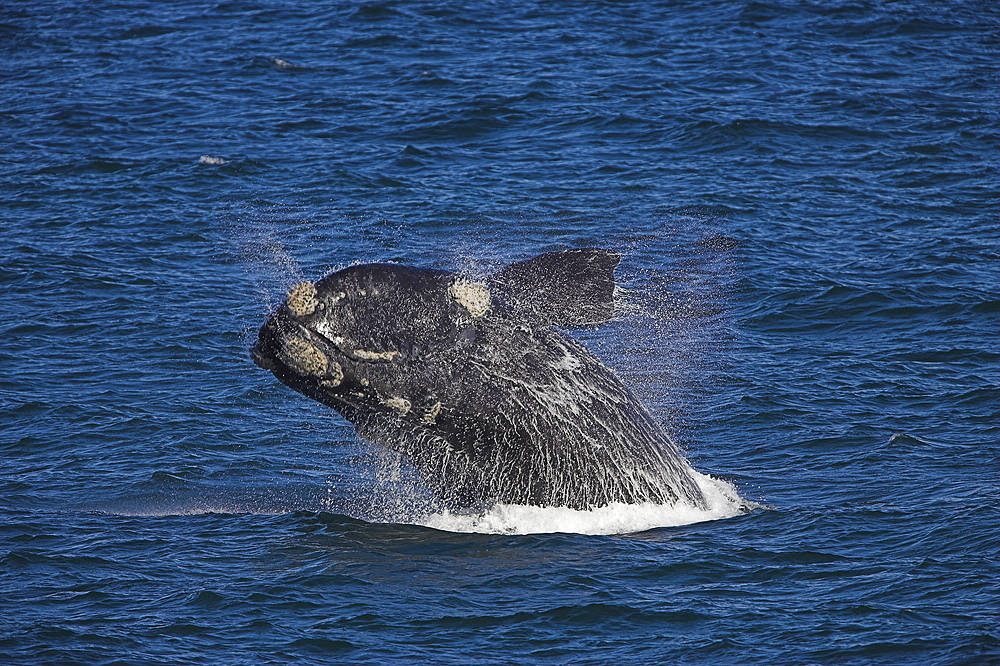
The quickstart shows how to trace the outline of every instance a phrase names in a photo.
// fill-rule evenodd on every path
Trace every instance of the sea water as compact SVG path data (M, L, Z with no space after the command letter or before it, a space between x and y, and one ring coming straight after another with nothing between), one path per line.
M997 167L999 19L993 3L797 1L435 3L400 2L18 2L0 7L0 188L0 452L0 662L7 664L1000 664L998 459L1000 238ZM612 506L590 511L502 506L480 513L443 512L400 460L365 444L331 411L283 387L248 359L256 331L290 285L348 265L381 260L481 275L542 252L589 245L622 252L614 322L570 332L623 378L699 471L711 508Z

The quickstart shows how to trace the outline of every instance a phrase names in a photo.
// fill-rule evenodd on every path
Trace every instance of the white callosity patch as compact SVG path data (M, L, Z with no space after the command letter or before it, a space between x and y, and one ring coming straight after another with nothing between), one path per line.
M282 340L282 349L285 362L298 373L304 376L320 378L324 378L324 385L338 385L343 378L343 371L337 363L329 361L324 353L309 341L300 337L288 337Z
M426 424L430 425L436 422L437 417L440 413L442 406L441 402L436 402L424 415L421 420Z
M411 408L411 402L405 398L395 397L390 397L385 400L385 404L401 414L405 414L409 412Z
M491 295L487 288L482 284L465 280L458 279L449 287L449 294L474 317L481 317L487 312L491 303Z
M340 365L334 361L330 361L327 370L326 377L321 382L321 384L329 388L338 386L342 381L344 377L344 373Z
M390 361L400 356L400 352L395 350L389 351L379 352L361 349L354 349L351 354L361 360L372 361Z
M315 312L319 302L317 298L317 293L314 283L306 281L297 284L292 287L287 294L286 299L286 305L293 315L300 317L307 316Z

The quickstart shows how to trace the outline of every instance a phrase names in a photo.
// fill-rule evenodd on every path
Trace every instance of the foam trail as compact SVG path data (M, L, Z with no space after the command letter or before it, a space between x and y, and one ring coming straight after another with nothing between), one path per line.
M579 510L563 507L545 507L514 505L498 505L481 515L467 515L445 512L425 516L414 522L419 525L450 532L496 534L576 533L583 534L628 534L663 527L671 527L732 517L746 513L757 506L740 497L731 483L695 472L695 478L707 501L707 508L701 509L682 502L674 504L632 504L616 503L590 510Z

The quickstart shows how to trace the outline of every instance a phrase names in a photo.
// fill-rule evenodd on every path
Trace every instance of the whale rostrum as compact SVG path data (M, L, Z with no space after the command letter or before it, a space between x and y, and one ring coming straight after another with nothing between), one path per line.
M405 455L444 503L456 507L483 507L498 503L589 509L613 503L687 503L700 508L707 505L689 464L628 388L587 349L555 328L597 325L613 317L614 271L621 257L613 251L589 248L543 254L508 266L481 282L447 271L383 264L357 265L293 287L261 329L250 356L293 390L335 409L365 438Z

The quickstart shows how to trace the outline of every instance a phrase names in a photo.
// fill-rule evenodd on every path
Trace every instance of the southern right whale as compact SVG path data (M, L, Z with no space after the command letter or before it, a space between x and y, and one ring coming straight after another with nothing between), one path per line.
M354 265L316 281L296 284L264 324L250 353L255 362L289 387L338 411L364 437L406 456L443 502L454 507L482 507L497 503L590 509L613 503L685 503L702 509L707 504L687 461L629 389L587 349L555 328L589 326L609 321L613 314L614 270L621 256L595 247L545 254L509 265L481 282L447 271L386 264Z

